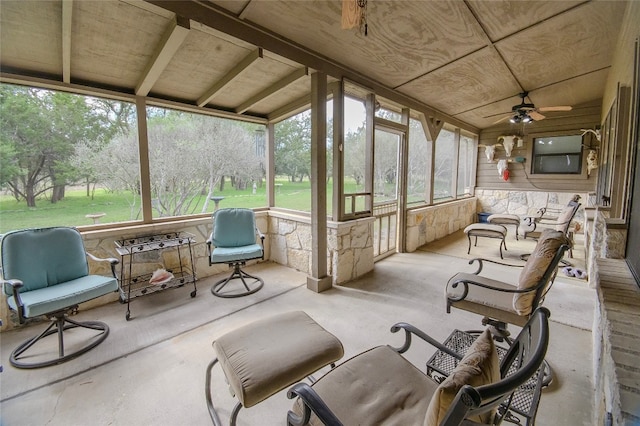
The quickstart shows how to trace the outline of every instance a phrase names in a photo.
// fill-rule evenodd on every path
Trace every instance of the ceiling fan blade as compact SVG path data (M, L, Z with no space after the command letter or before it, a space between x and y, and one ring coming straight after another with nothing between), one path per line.
M545 116L536 111L529 111L528 113L531 118L535 121L539 121L544 119L545 117Z
M512 117L511 113L510 115L505 116L492 123L493 124L497 124L506 120Z
M537 108L537 110L542 112L559 111L571 111L573 107L569 106L551 106L549 107L543 107Z

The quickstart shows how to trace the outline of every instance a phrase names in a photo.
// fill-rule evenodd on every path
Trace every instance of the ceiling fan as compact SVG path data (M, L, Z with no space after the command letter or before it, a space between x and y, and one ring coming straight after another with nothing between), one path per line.
M529 97L526 91L519 94L521 98L521 103L513 106L511 112L506 116L501 118L493 124L501 122L508 119L512 123L527 123L544 119L546 117L540 112L561 111L569 111L573 108L570 106L560 106L542 107L536 108L529 98L528 104L525 100Z

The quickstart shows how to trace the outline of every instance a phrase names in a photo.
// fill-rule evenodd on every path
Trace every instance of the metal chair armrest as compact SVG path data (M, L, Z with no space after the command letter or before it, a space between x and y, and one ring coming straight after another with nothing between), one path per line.
M261 259L264 260L264 243L265 235L256 227L255 229L261 241L263 255L262 255Z
M11 286L13 291L13 296L15 300L20 325L25 322L24 311L24 304L20 296L20 288L22 288L24 284L21 280L17 279L13 279L5 280L3 279L0 283L3 287L6 284Z
M309 424L311 412L315 413L317 417L321 420L324 425L331 426L344 426L341 422L312 387L305 383L297 383L288 390L287 396L290 400L297 396L302 400L304 413L300 416L290 410L287 415L287 421L288 425L301 426Z
M116 273L115 268L118 263L119 265L119 260L116 258L100 258L88 252L85 252L88 257L97 262L109 262L110 264L111 269L113 277L116 278Z
M475 275L479 275L483 268L483 262L487 262L496 264L504 266L515 267L524 267L524 264L518 264L518 265L501 262L489 259L481 258L474 258L468 261L470 265L477 261L478 265L477 269L478 268L475 272L471 272Z
M446 353L459 360L462 360L462 355L452 350L430 336L421 330L410 324L406 323L397 323L391 327L391 332L395 333L401 330L405 330L405 343L399 348L392 347L397 353L404 353L410 348L412 341L412 334L435 347L439 350Z
M208 258L209 266L212 266L211 260L212 250L212 244L213 234L212 232L205 242L207 247Z

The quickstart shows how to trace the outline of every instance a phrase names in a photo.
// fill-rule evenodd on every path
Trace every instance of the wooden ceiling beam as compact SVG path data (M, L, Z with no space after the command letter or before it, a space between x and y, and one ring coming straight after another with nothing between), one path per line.
M308 70L307 66L302 68L298 69L280 80L274 84L268 87L250 98L234 109L237 114L242 114L261 101L271 96L301 78L308 75Z
M142 77L135 90L136 95L141 96L146 96L149 92L168 64L186 38L190 29L190 23L189 19L176 15L176 17L171 23L159 44L151 60L147 65Z
M187 1L175 0L143 0L150 3L183 16L187 16L209 27L256 46L260 46L266 51L271 52L308 67L314 70L324 72L329 76L339 79L346 78L359 85L369 87L379 95L429 115L436 115L450 123L475 133L479 132L478 128L435 109L407 95L401 93L339 63L305 48L277 34L271 32L262 27L241 19L208 0Z
M199 98L196 102L198 106L202 107L209 103L223 88L227 86L243 72L251 66L256 60L263 58L263 48L259 48L253 51L237 64L221 79L217 82Z
M426 130L427 134L431 141L435 142L438 136L444 125L444 121L436 117L428 117L423 114L420 114L419 119L424 129Z
M63 0L62 5L62 72L63 82L67 84L71 84L71 49L72 27L72 20L73 0Z
M292 116L305 110L310 108L311 102L311 94L307 94L269 113L267 116L268 121L273 122L278 122L284 119Z

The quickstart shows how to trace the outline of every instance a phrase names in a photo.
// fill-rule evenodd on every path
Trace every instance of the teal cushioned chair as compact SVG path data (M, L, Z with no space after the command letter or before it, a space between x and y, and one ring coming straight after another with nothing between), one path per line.
M230 276L215 283L211 289L214 295L227 298L243 296L254 293L263 287L264 281L260 278L247 273L240 268L249 260L258 259L264 259L264 235L257 229L254 210L237 208L218 209L213 215L213 230L210 237L206 242L209 256L209 265L225 263L234 269ZM224 287L233 280L240 280L244 286L239 290L223 291ZM261 239L258 245L256 236Z
M107 324L97 321L78 322L71 319L66 314L77 311L79 304L117 290L118 286L115 277L115 266L119 261L113 258L101 259L86 253L81 235L75 228L63 227L42 228L12 231L2 236L0 251L2 266L2 284L10 310L16 311L21 324L29 318L46 316L51 322L47 329L37 336L22 343L11 354L10 363L17 368L38 368L62 363L78 356L93 348L106 339L109 332ZM69 353L65 353L64 342L64 331L77 327L91 329L100 332L85 344ZM58 334L58 356L54 358L41 356L24 361L31 356L25 352L40 340L52 334ZM87 256L98 261L107 261L111 263L112 277L89 274Z

